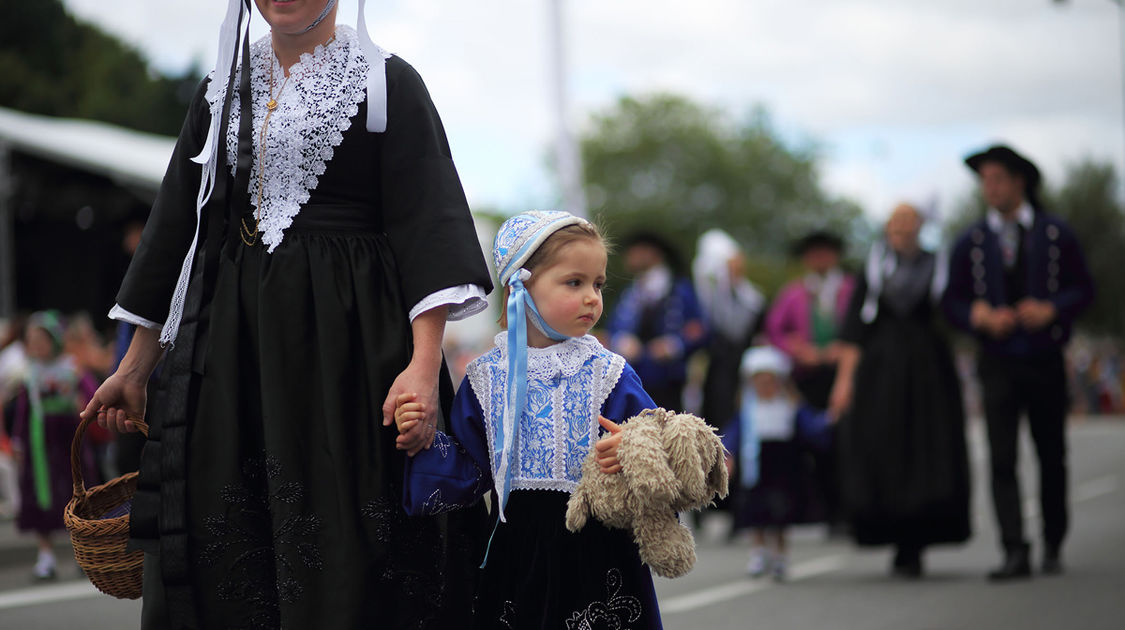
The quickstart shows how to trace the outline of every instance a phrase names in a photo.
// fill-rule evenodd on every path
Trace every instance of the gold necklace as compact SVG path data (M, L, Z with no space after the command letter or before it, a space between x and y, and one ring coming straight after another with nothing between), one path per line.
M270 98L266 105L267 111L259 135L259 149L258 164L259 168L256 213L255 211L253 230L248 226L244 215L240 221L240 237L244 244L251 247L257 243L260 235L260 223L262 211L264 176L265 165L264 161L266 145L266 134L271 116L278 106L278 101L291 75L286 76L276 96L273 92L274 84L274 60L271 54L269 80Z

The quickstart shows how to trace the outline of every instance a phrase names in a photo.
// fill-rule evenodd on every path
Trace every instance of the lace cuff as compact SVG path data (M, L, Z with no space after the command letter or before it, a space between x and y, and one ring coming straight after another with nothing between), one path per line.
M449 305L449 312L447 321L455 321L467 318L486 309L488 305L484 291L479 285L466 284L444 289L431 294L416 304L409 312L409 317L412 322L420 314L437 307L444 305Z
M116 303L108 313L108 318L113 320L122 321L141 327L158 330L162 330L163 324L151 321L130 312L126 310Z

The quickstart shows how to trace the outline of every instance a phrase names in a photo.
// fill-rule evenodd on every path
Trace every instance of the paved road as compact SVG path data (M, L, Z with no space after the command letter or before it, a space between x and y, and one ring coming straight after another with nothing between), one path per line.
M741 577L746 558L745 542L726 543L720 516L709 518L699 536L697 566L691 574L677 580L658 580L657 587L667 630L839 630L938 630L1007 629L1032 630L1066 628L1119 630L1125 627L1125 418L1074 423L1070 430L1073 528L1065 553L1068 572L1063 576L1002 585L990 585L982 577L998 560L983 465L985 460L978 426L970 434L975 468L975 537L967 546L936 550L926 556L928 576L913 583L888 578L889 551L858 551L844 541L828 541L820 528L803 528L795 532L791 582L782 585ZM136 628L140 603L119 601L97 595L87 583L74 579L74 574L55 585L31 587L27 583L27 566L0 566L0 630ZM1023 454L1025 491L1034 494L1033 455L1026 448ZM1030 532L1038 532L1038 521L1031 521Z

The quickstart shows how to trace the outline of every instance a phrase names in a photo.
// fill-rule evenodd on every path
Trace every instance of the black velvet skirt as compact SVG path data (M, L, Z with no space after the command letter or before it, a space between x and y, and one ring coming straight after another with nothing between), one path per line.
M306 208L275 252L238 245L231 256L223 255L212 302L211 331L186 452L186 514L190 585L200 628L454 628L470 614L478 547L486 535L483 511L473 510L446 517L407 517L400 506L404 455L395 449L396 427L383 427L381 406L391 383L409 362L411 333L394 260L384 234L362 223L352 224L338 218L317 221Z
M592 519L577 533L568 532L565 525L566 506L569 494L557 491L513 491L510 496L506 512L507 522L499 525L493 538L486 565L482 571L473 625L478 629L567 630L602 628L657 629L662 627L650 569L641 562L630 533L619 529L611 529Z

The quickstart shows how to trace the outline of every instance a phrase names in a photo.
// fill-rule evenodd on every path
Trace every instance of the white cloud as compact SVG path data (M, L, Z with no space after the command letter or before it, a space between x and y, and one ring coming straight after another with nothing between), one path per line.
M1050 181L1060 181L1065 164L1089 155L1125 164L1118 6L1104 0L1073 0L1062 8L1049 0L933 0L922 4L890 0L755 0L702 0L692 3L663 0L569 0L565 1L574 123L626 93L672 90L740 112L764 103L784 131L823 142L827 186L857 199L879 217L896 198L939 192L943 205L957 200L973 183L959 160L968 152L998 138L1006 140L1039 162ZM514 209L553 203L544 162L552 133L547 56L546 0L371 0L367 11L375 40L400 54L421 71L443 116L466 189L474 204L497 204ZM195 58L210 67L224 1L202 0L193 3L116 0L110 13L102 0L65 0L72 11L133 42L165 68L181 68ZM340 21L353 24L356 0L341 0Z

